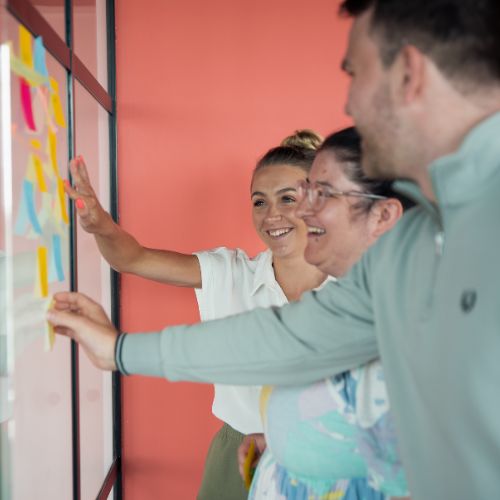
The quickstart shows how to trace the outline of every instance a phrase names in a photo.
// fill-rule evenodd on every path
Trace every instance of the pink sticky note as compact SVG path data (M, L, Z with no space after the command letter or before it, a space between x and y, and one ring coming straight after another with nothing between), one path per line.
M28 128L34 131L36 130L33 114L32 103L32 99L31 94L30 87L26 80L20 77L20 86L21 100L23 112L26 124Z

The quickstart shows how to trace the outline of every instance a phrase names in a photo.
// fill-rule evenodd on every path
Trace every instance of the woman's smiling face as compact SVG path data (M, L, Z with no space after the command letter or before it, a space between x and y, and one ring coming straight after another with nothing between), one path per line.
M252 213L253 222L256 230L262 240L271 250L276 257L303 256L307 241L306 236L307 232L305 224L295 213L298 203L298 199L296 187L298 182L306 178L306 172L297 166L285 165L274 165L261 168L256 171L253 178L251 187Z
M325 206L318 212L311 210L307 197L302 200L296 214L303 219L308 229L307 245L305 251L305 259L327 274L338 277L344 275L373 242L370 232L370 213L364 213L353 206L359 204L359 198L347 196L326 198ZM316 156L309 174L309 183L321 185L345 192L354 191L359 191L360 187L350 180L345 174L340 163L331 150L323 150Z

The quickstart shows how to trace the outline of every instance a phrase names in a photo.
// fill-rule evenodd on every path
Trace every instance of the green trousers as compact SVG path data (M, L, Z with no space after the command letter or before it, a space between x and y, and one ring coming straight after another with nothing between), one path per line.
M248 493L238 470L237 451L243 439L244 435L235 430L227 424L224 424L214 437L211 443L207 456L201 486L196 500L243 500L247 499Z

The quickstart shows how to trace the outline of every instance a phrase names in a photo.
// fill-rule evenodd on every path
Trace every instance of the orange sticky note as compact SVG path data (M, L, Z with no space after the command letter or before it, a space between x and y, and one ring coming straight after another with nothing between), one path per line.
M20 54L22 62L29 67L33 69L33 62L32 41L32 37L30 33L23 25L19 25L19 42Z
M40 158L36 155L32 155L32 159L34 166L36 177L37 182L40 192L47 192L47 187L43 173L43 166Z
M69 219L66 205L66 201L63 181L62 180L61 178L58 178L58 192L61 212L61 216L63 221L67 224L69 223Z
M48 297L48 254L46 246L40 246L37 250L37 259L38 277L39 293L42 298Z
M59 177L59 171L57 161L57 139L55 133L49 129L48 132L48 150L53 170L56 176Z

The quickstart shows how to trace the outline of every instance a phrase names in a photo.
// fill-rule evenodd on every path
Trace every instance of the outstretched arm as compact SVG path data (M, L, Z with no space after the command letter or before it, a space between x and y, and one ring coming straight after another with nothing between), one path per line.
M101 254L114 269L120 272L131 273L149 279L172 285L201 288L201 273L198 259L195 255L184 254L166 250L157 250L144 247L131 235L118 226L100 204L91 184L87 169L82 157L71 159L70 166L73 182L73 187L68 183L65 188L68 195L74 201L81 226L84 230L94 235Z
M281 308L259 309L222 319L186 326L169 327L159 332L121 335L116 343L115 363L122 373L164 377L175 382L180 380L247 385L262 384L292 385L312 382L356 367L378 357L370 298L367 290L363 290L363 275L345 282L329 283L320 291L306 294L300 302L292 303ZM75 302L71 318L52 310L50 319L60 333L64 333L85 345L84 349L97 348L99 335L104 337L101 324L89 325L100 318L90 307L85 306L84 300L89 300L78 294L65 293L54 295L57 302ZM97 366L109 368L109 358L113 358L114 342Z

